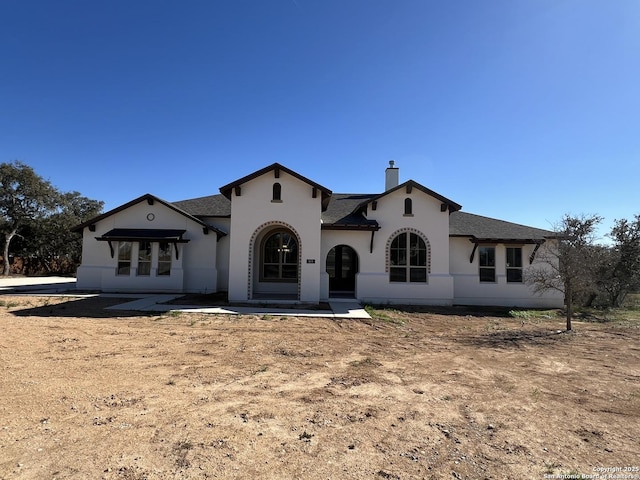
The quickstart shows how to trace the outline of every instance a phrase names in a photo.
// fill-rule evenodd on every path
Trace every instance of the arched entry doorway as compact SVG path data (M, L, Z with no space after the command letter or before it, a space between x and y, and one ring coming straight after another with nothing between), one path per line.
M354 249L347 245L337 245L328 252L326 263L326 271L329 276L329 297L340 297L350 298L355 297L356 283L356 275L358 272L358 258Z
M265 229L256 236L255 245L255 262L253 270L253 299L288 299L295 300L299 298L300 267L300 250L299 240L295 232L281 224L271 228Z

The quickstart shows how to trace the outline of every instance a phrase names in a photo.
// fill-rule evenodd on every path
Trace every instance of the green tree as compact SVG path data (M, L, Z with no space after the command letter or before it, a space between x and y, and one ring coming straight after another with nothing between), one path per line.
M572 328L572 321L575 303L588 297L597 288L594 273L595 237L595 229L603 218L597 215L583 215L574 217L566 214L554 229L556 234L554 240L547 241L539 256L541 263L539 267L530 269L526 277L526 282L538 293L553 290L563 293L566 312L566 328L569 332Z
M80 260L82 238L75 233L71 232L71 228L99 214L103 206L103 202L89 199L78 192L62 193L41 177L30 167L21 162L16 162L0 164L0 233L4 242L2 246L3 266L3 275L10 274L9 249L28 261L27 272L72 273Z
M33 223L30 227L30 237L23 242L23 249L28 255L37 259L39 269L51 273L72 273L80 262L82 246L82 237L72 232L71 228L101 213L103 202L90 199L83 196L78 192L59 193L56 209L49 215L39 221Z
M632 221L625 219L616 220L608 236L612 241L612 245L607 247L600 253L598 262L597 281L601 294L605 297L607 306L618 307L622 305L627 294L640 289L640 215L636 214Z
M33 221L43 219L54 210L58 197L58 192L50 183L35 173L31 167L19 161L0 164L0 233L2 237L3 275L9 275L10 271L9 252L11 242L25 225Z

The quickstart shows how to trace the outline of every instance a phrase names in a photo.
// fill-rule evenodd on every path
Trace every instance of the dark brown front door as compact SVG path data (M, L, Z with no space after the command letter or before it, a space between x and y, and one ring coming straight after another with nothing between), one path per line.
M358 259L355 251L350 247L346 245L339 245L331 249L327 257L326 270L329 275L329 296L354 296L355 292L355 281L358 270Z

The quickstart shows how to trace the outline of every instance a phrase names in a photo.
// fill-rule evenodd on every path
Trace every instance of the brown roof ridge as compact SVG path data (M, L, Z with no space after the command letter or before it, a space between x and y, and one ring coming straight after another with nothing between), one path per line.
M382 193L376 195L369 200L370 201L376 200L396 191L409 186L414 187L426 194L433 197L447 205L449 212L454 212L460 210L462 206L438 193L426 187L415 180L410 179ZM364 207L364 204L358 206L358 208Z

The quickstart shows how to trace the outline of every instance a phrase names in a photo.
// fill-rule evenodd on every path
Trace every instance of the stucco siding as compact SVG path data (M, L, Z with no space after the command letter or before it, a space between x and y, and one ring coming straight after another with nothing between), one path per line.
M373 252L369 252L371 237L370 232L343 232L323 231L323 254L325 258L330 248L339 242L350 245L357 250L360 259L359 270L356 280L356 297L362 301L380 304L427 304L446 305L451 304L453 297L453 282L449 272L448 212L441 212L441 202L415 188L408 195L404 189L390 193L379 200L374 211L370 204L366 218L376 220L379 224L381 229L374 233ZM426 283L399 283L390 281L388 266L389 241L399 232L417 232L428 244L429 270ZM406 198L412 199L412 214L406 216L404 212ZM325 285L328 281L323 281L323 296L326 291Z
M361 301L378 304L424 304L441 305L462 304L537 307L560 307L564 301L559 293L536 295L527 283L518 281L521 271L524 279L528 270L546 266L537 257L531 266L529 260L535 246L527 242L543 240L552 232L456 211L462 207L412 180L379 194L332 194L328 189L276 163L221 187L221 194L177 202L172 205L148 194L80 225L73 230L83 229L83 259L78 271L78 287L82 289L112 291L205 293L227 291L230 302L294 300L311 303L335 297L354 297ZM475 244L469 238L495 239L495 269L487 274L486 265L482 271L485 282L480 281L480 247L469 261ZM128 229L121 238L132 241L130 275L125 261L118 276L118 243L98 240L113 229ZM160 241L174 237L179 256L172 255L171 275L157 275ZM140 260L144 275L138 275L138 247L150 232L133 232L140 229L175 230L179 232L156 232L152 245L150 274L144 259ZM506 258L508 245L522 248L522 267L511 265L507 271ZM327 257L332 249L342 244L354 250L339 247L332 256L332 271L341 273L330 278L327 272ZM517 264L519 251L510 251L510 258ZM184 229L183 244L177 236ZM122 232L111 232L112 239ZM485 259L492 253L484 250Z
M217 287L217 291L228 292L229 279L230 253L230 243L231 235L226 235L217 240L215 248L216 252ZM230 232L230 218L212 217L205 217L201 219L207 224L218 228L225 232Z
M545 266L536 258L531 266L528 259L536 246L530 244L508 245L501 243L486 244L495 247L495 273L496 281L491 283L480 282L479 271L479 255L477 250L471 263L470 259L474 244L468 238L460 237L451 237L450 271L454 279L454 304L469 305L513 306L539 308L555 308L562 307L563 299L559 293L553 292L547 292L542 295L534 294L532 287L525 282L517 283L507 283L506 268L506 247L511 246L518 246L522 248L523 275L524 279L529 268Z
M217 290L216 250L216 233L210 231L206 236L200 224L158 202L150 206L146 201L142 201L97 222L93 233L86 226L83 231L83 252L82 263L78 270L78 289L113 291L174 292L209 292ZM151 275L137 276L138 243L133 241L131 256L131 271L129 275L117 275L118 260L117 255L118 241L111 242L115 253L112 257L108 242L95 240L115 228L134 229L183 229L187 232L182 236L190 242L177 244L178 252L177 257L173 246L172 252L170 276L156 275L155 260L152 264ZM152 242L152 258L157 260L158 250L158 242Z
M300 261L299 268L299 300L305 302L318 302L320 289L320 236L321 198L319 194L313 199L310 185L284 172L280 172L280 177L276 179L272 170L241 185L240 197L232 192L230 236L230 257L234 260L229 272L229 299L233 301L246 301L253 298L254 288L270 290L263 285L255 284L260 272L255 271L259 264L259 243L263 230L273 229L283 227L291 230L298 236ZM272 201L273 186L277 181L281 186L281 201Z

